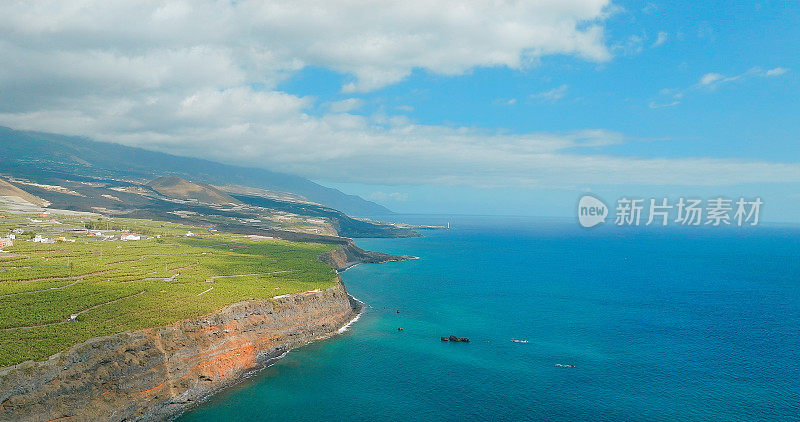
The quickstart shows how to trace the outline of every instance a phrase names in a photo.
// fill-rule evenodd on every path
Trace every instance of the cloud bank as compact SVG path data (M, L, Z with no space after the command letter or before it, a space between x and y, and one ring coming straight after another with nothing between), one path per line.
M535 2L457 1L157 1L130 3L111 1L63 1L2 2L0 13L0 124L16 128L57 132L237 164L263 167L329 181L386 184L431 184L485 186L562 186L570 184L721 184L800 181L800 165L708 159L650 159L602 154L602 148L627 142L623 134L596 129L559 133L512 134L469 127L421 125L399 115L353 115L364 103L358 97L326 104L319 115L316 99L277 91L279 82L308 66L324 67L348 76L341 92L358 94L400 82L416 69L440 75L459 75L481 67L531 68L544 55L567 55L595 63L612 59L603 34L608 0L544 0ZM562 98L568 86L564 85L540 97L552 101ZM765 72L781 74L780 67Z

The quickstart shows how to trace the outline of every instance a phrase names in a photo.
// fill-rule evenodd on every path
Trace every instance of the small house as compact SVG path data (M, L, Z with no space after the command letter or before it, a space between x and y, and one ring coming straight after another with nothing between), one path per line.
M40 235L36 235L33 239L32 241L35 243L55 243L55 241L54 240Z

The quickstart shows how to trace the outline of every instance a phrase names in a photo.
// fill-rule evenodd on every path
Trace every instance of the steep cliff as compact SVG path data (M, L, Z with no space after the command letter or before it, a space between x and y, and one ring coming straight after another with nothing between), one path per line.
M261 368L287 351L317 339L331 335L357 315L360 306L348 296L340 282L336 287L274 298L270 301L249 301L233 304L211 315L179 322L169 326L123 333L90 340L40 362L26 362L10 367L0 369L0 420L28 421L137 420L162 420L178 414L210 394L241 379L247 372Z

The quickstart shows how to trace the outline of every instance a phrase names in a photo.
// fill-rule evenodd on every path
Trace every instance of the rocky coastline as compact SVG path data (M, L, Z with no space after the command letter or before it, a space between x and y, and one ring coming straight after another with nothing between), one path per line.
M331 288L275 297L270 300L252 300L235 303L209 315L176 322L168 326L126 332L88 340L43 361L28 361L0 369L0 420L29 421L74 421L97 420L120 421L151 421L172 419L219 391L240 381L253 372L264 368L291 350L311 342L332 336L358 316L364 306L348 294L338 274L336 284ZM360 263L375 263L410 259L414 257L390 255L362 250L349 238L342 244L319 258L339 271Z
M29 361L0 369L0 420L31 421L80 421L84 420L135 421L167 420L180 414L216 392L235 383L254 371L261 369L291 349L332 335L358 315L362 306L349 296L339 280L335 286L325 290L304 292L263 301L247 301L236 303L210 315L174 323L170 326L121 333L84 342L40 362Z
M319 257L321 260L339 271L343 271L356 265L363 263L381 263L417 259L417 257L404 255L394 255L383 253L363 250L356 245L352 239L346 239L346 242L329 252L324 253Z

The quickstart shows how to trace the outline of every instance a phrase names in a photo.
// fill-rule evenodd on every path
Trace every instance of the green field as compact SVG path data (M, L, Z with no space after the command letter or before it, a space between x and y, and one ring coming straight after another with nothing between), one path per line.
M16 228L26 230L0 258L0 368L30 359L39 360L91 338L131 330L165 325L183 319L207 314L236 302L249 299L268 299L278 295L331 287L336 283L336 272L316 258L333 246L272 240L256 240L246 236L210 231L174 224L141 220L115 219L94 224L112 228L108 234L130 232L145 235L139 241L101 240L81 234L64 234L67 227L84 227L87 222L74 217L54 217L60 224L30 226L30 216L10 216L0 221L0 237ZM27 240L33 233L75 239L75 242L35 243ZM199 234L194 237L184 236L189 229Z

